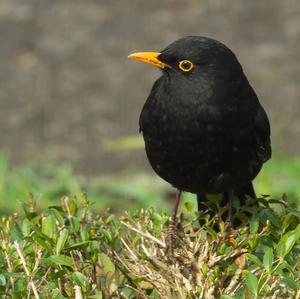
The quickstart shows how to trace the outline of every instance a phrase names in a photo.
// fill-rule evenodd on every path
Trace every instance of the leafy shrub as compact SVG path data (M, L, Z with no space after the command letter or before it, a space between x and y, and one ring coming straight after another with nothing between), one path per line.
M203 215L194 215L189 211L180 215L172 254L167 254L165 241L168 233L169 217L165 212L157 212L153 209L139 210L117 217L105 211L100 215L91 212L91 204L85 196L81 201L74 198L63 197L60 205L51 206L38 213L33 199L23 206L25 217L15 215L2 218L0 232L1 243L0 256L0 294L1 298L146 298L300 298L300 212L287 202L283 200L260 199L260 207L256 209L247 206L237 208L236 216L245 209L252 214L251 220L236 229L230 228L217 216L211 219ZM199 227L199 216L205 224ZM186 203L186 209L190 210L190 205ZM220 216L225 211L220 209Z

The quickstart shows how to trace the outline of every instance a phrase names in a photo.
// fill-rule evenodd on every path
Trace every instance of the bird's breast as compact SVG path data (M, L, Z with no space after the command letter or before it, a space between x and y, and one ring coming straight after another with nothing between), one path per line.
M158 175L178 188L193 192L201 190L213 192L209 186L211 181L226 177L226 184L230 184L231 169L243 169L252 158L252 151L247 150L248 156L243 151L251 147L253 128L248 112L240 106L232 105L208 103L204 101L186 100L181 101L165 95L161 98L161 92L155 96L151 95L145 104L140 117L140 126L144 137L147 156L151 165ZM238 177L238 173L233 174ZM225 188L221 183L221 188Z

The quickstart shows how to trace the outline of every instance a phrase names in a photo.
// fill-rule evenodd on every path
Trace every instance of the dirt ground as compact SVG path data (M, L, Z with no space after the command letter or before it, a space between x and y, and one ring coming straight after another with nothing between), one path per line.
M238 0L198 0L182 1L168 0L162 1L124 0L120 1L106 0L0 0L0 124L1 134L0 149L8 151L16 163L29 159L49 157L64 161L71 161L78 173L94 175L127 168L149 167L143 150L111 153L104 150L103 144L109 140L138 133L138 119L141 108L158 73L155 69L127 60L128 53L139 50L160 50L177 38L186 35L204 35L219 39L232 48L237 55L269 116L272 124L273 146L276 150L294 154L300 154L300 73L299 69L300 55L300 2L296 0L268 0L260 1Z

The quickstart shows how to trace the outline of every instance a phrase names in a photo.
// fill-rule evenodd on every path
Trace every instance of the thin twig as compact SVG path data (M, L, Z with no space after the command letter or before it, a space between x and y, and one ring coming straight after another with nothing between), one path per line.
M43 276L40 280L38 284L38 288L41 287L41 286L46 279L48 274L52 269L49 267Z
M119 239L121 240L121 242L126 248L130 254L133 260L134 259L136 261L140 260L138 258L130 248L124 240L123 238Z
M83 299L83 294L82 296L81 288L77 285L74 286L75 294L75 299Z
M229 285L227 287L224 292L224 293L232 295L234 294L234 291L233 291L240 280L242 276L242 268L238 268L236 271L236 272L232 278Z
M63 200L66 208L69 220L73 217L72 216L69 205L69 197L67 196L65 196Z
M24 257L21 249L17 241L15 241L14 244L16 248L18 254L20 258L24 269L27 276L28 276L29 280L29 284L31 287L36 299L38 299L40 298L38 294L38 292L32 278L30 273L27 267L25 258Z
M32 272L33 274L36 270L37 271L39 264L40 261L42 256L42 250L38 250L37 255L35 262L34 268L33 268Z
M154 237L148 232L143 232L122 221L121 222L122 224L134 231L140 234L145 237L150 239L159 244L161 247L166 248L166 244L161 241L158 239Z
M7 263L8 268L8 272L13 272L13 266L10 260L10 258L7 251L7 241L4 239L3 239L2 244L3 250L4 248L4 253L5 259ZM14 278L12 277L10 277L10 281L12 286L13 291L14 289ZM4 238L4 236L2 237Z
M208 266L211 268L213 267L220 262L220 261L225 262L231 259L235 259L242 255L249 252L248 251L247 249L241 249L241 250L237 252L238 251L233 251L229 256L223 255L216 257L212 260L208 262Z

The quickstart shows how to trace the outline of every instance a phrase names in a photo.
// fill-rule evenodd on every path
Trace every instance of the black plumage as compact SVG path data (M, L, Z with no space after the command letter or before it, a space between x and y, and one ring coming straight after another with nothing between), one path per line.
M161 67L163 74L155 83L141 113L139 123L144 138L146 151L150 164L156 173L179 190L191 192L197 194L200 200L202 194L233 192L242 199L245 195L255 196L252 185L252 181L261 169L263 163L271 157L270 128L267 116L245 75L241 66L233 52L223 44L213 39L199 36L188 36L175 41L160 52L135 53L129 57Z

